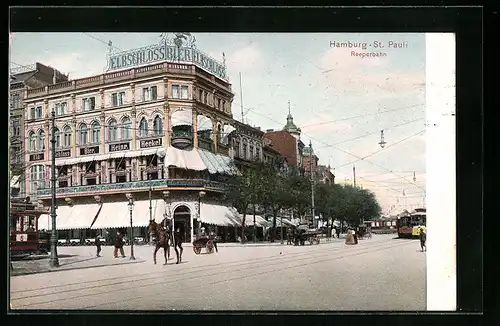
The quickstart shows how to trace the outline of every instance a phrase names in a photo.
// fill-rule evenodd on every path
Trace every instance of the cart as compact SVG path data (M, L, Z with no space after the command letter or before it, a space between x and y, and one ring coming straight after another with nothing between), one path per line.
M297 233L296 233L294 241L294 245L305 245L306 242L309 242L310 245L316 244L317 246L320 242L320 236L322 233L321 231L313 229L309 229L302 226L297 227Z
M206 248L208 253L210 254L214 252L214 244L213 240L208 238L209 237L203 237L193 241L193 250L196 254L200 254L202 249L202 248Z

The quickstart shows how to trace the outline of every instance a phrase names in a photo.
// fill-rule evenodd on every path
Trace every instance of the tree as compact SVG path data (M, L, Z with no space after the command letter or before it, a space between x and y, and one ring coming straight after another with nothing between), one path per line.
M301 174L299 170L295 168L291 168L288 173L287 177L287 181L290 192L290 208L294 209L298 217L302 218L310 207L311 203L311 183L309 179L302 174Z

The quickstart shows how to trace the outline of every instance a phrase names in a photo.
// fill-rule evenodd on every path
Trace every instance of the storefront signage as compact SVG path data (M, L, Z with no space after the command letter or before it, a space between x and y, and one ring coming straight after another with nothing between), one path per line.
M160 137L161 138L157 138L145 140L141 140L140 143L140 148L148 148L160 146L162 145L162 138Z
M57 158L62 158L71 157L71 150L67 149L69 150L60 150L55 152L56 159Z
M99 146L93 146L95 147L80 148L80 155L87 155L98 154L99 152Z
M31 154L29 157L29 161L37 161L44 160L44 153L39 153L37 154Z
M109 152L123 151L127 151L130 150L130 143L128 142L126 142L124 143L110 144L109 147Z
M224 80L227 80L226 71L226 67L222 64L205 54L194 48L188 47L178 47L174 45L169 45L165 42L157 45L154 45L110 55L108 58L108 71L128 68L140 65L148 64L160 61L172 61L181 63L192 63Z

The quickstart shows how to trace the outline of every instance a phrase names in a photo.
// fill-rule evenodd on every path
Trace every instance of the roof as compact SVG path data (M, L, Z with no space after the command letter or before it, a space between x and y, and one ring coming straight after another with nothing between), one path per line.
M35 71L32 71L18 74L11 76L14 78L11 78L10 83L11 85L16 84L23 83L25 82L32 77L37 73L36 69Z
M301 131L301 129L296 126L293 121L293 116L289 113L287 117L287 122L283 129L285 131L292 133L300 133Z

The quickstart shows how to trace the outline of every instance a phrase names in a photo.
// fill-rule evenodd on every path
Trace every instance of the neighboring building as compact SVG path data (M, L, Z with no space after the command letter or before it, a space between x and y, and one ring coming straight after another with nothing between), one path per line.
M200 67L198 63L185 63L168 60L157 63L116 71L39 88L26 90L25 117L26 159L30 164L26 171L28 177L26 181L27 192L44 206L50 207L51 191L49 187L51 159L49 139L51 135L50 112L55 109L55 124L57 183L58 229L74 231L59 233L62 238L93 237L97 231L87 232L89 228L99 230L114 228L124 228L130 225L129 198L133 200L133 214L134 236L146 236L145 229L151 217L159 223L164 217L173 218L175 227L179 226L185 233L186 241L192 241L194 233L200 229L200 222L221 225L231 225L228 216L236 213L222 203L225 184L217 180L221 174L231 175L239 173L230 156L245 160L262 159L262 132L232 119L231 104L234 96L228 81ZM40 228L50 228L49 219L40 220ZM182 46L181 51L197 51ZM152 207L148 198L150 191Z
M304 166L304 175L310 177L312 172L313 176L315 176L315 180L319 179L318 178L317 171L318 173L318 163L319 159L315 153L314 152L311 145L306 147L303 150L303 155L302 159Z
M11 194L13 197L22 196L26 196L24 176L25 167L24 130L24 105L25 89L41 87L51 84L67 81L68 77L57 70L37 62L33 65L10 69L10 165L11 177L10 181L11 187Z
M316 175L316 181L323 184L333 185L335 182L335 176L331 171L331 166L319 165L317 166Z
M239 168L249 167L258 162L263 162L263 140L264 132L257 128L235 121L234 124L236 131L229 135L232 146L231 155L234 159L236 165Z

